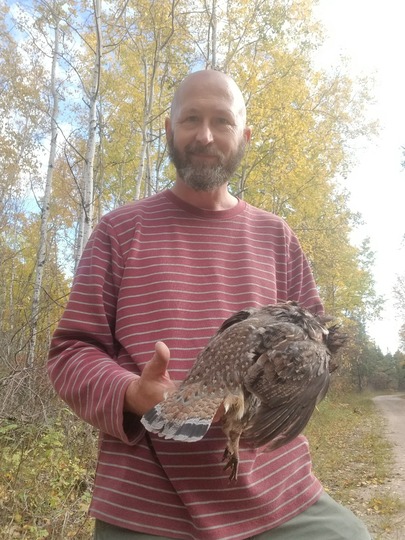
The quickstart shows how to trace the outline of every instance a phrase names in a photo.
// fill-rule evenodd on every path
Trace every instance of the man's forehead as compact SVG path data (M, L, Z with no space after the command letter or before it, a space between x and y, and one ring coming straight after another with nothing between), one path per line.
M228 76L219 72L207 70L190 74L181 84L175 93L172 104L172 114L193 106L197 109L204 106L205 104L209 104L211 108L216 106L219 109L228 110L235 114L245 115L245 107L243 97L235 82Z
M213 103L207 99L203 100L193 99L195 100L181 102L179 105L178 111L180 115L189 114L196 114L209 113L213 115L230 115L235 116L235 111L231 106L226 104Z

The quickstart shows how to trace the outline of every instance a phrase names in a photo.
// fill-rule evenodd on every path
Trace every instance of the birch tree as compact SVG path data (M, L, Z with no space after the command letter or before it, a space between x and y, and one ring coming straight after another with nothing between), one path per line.
M186 3L173 0L156 1L142 0L125 10L121 29L115 22L108 26L105 46L106 66L103 76L104 140L103 151L104 169L110 173L106 175L104 198L107 209L133 199L137 199L156 192L166 186L171 180L164 176L167 168L167 156L165 152L164 118L168 111L173 89L187 73L194 58L187 27ZM118 42L120 47L112 45Z
M97 125L97 101L99 96L101 75L101 66L103 51L103 44L101 18L102 5L101 0L93 0L95 31L95 46L91 47L94 58L90 88L86 91L86 99L88 110L88 128L84 161L81 197L82 209L79 225L77 241L76 262L76 266L80 258L83 250L91 233L93 226L94 200L94 161L96 149Z
M0 47L1 51L0 72L0 171L0 261L2 280L0 287L0 363L1 385L3 390L0 415L23 413L26 418L41 415L45 409L42 391L48 392L43 367L49 345L50 329L59 315L59 301L67 292L59 293L65 284L65 279L56 269L55 235L49 233L50 182L56 150L48 152L48 170L44 173L42 162L45 146L56 141L57 98L54 104L53 94L57 89L50 65L52 57L56 60L59 51L49 52L49 46L53 41L50 25L58 34L58 25L46 10L57 7L55 2L48 5L37 3L26 8L20 5L10 13L0 5ZM40 214L34 202L39 204Z
M51 65L49 90L51 103L50 112L50 147L44 193L42 198L41 209L39 246L38 251L35 269L35 279L33 293L31 317L31 338L29 343L27 361L27 367L32 368L34 363L37 334L40 300L44 270L47 254L47 244L49 213L54 168L57 148L58 128L59 98L56 72L59 58L60 24L60 19L58 11L59 7L54 1L47 14L48 19L53 27L53 49L51 55Z
M24 294L20 295L20 284L21 261L24 255L21 239L27 220L27 211L24 199L28 186L28 180L40 176L40 162L38 157L41 147L40 142L45 126L41 95L44 79L44 68L37 54L27 54L23 47L17 41L16 34L24 31L22 19L13 19L6 5L2 3L0 7L0 115L1 119L0 126L0 264L2 279L0 286L1 347L1 357L7 365L13 365L17 354L23 350L26 340L27 319L31 321L29 303L33 296L28 288L31 284L29 273L25 276Z

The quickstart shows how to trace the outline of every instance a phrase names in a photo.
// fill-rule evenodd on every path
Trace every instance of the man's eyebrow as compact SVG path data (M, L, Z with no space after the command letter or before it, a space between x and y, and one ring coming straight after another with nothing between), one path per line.
M235 115L231 110L220 108L211 107L210 109L213 115L232 117L233 119ZM193 113L200 114L201 112L201 108L195 107L186 107L180 111L181 116L182 115L187 114L195 114Z
M180 111L182 115L183 114L194 113L198 113L199 111L199 109L195 107L186 107Z

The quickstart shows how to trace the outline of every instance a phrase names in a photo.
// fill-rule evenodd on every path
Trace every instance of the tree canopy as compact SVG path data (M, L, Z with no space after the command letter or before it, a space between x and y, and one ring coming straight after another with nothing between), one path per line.
M315 53L322 43L322 27L313 15L314 0L229 0L206 2L198 0L155 0L95 2L70 0L0 1L0 111L2 120L0 135L0 261L3 279L0 285L3 360L0 368L6 375L18 365L24 365L32 333L36 333L35 356L37 364L43 365L52 330L66 301L72 274L82 248L83 222L91 229L103 213L134 199L142 198L170 186L174 176L167 154L163 126L174 90L185 74L197 69L219 69L231 75L239 85L247 102L248 122L253 128L253 139L229 189L251 203L283 217L295 230L312 265L326 309L356 330L378 314L383 300L376 295L373 278L373 256L366 238L360 247L350 243L350 235L361 217L350 211L347 194L336 178L349 172L354 159L352 142L359 136L371 136L377 128L364 114L371 97L368 80L350 78L344 64L321 70L315 62ZM42 277L38 281L38 259L45 252ZM50 166L52 170L49 201L45 198ZM34 289L39 291L38 306L33 309ZM52 140L56 141L54 159L49 160ZM55 69L52 79L52 59Z

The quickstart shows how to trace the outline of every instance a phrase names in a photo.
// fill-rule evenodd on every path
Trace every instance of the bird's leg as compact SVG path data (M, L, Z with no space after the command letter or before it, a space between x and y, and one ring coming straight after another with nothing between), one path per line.
M239 431L231 430L227 433L228 437L228 442L225 450L223 456L222 461L226 461L226 466L225 464L224 470L230 469L231 470L229 478L230 481L236 481L237 479L238 468L239 458L239 443L241 432Z

